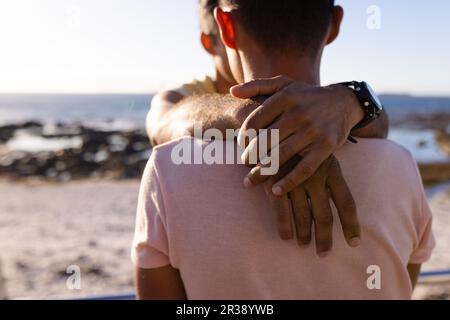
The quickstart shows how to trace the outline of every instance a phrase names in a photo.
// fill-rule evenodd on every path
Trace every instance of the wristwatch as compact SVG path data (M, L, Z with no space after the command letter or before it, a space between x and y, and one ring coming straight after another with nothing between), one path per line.
M370 85L365 82L350 81L352 82L349 82L338 83L347 87L353 91L365 113L364 117L352 130L359 129L367 126L373 121L379 118L383 110L383 106L380 100L373 90Z

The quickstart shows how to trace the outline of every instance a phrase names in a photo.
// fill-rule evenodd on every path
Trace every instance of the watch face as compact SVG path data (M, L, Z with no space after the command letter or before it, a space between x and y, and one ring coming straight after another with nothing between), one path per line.
M380 100L377 95L371 87L370 85L364 82L365 85L367 89L375 103L377 108L381 110L383 109L383 106Z

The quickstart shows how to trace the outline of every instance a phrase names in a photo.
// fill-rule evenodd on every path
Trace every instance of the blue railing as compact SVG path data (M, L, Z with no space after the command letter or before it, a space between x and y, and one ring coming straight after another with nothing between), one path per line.
M96 296L79 299L76 300L93 301L123 301L136 300L136 297L134 293L130 293L128 294L114 295Z
M101 296L96 296L88 298L82 299L80 300L101 301L116 301L135 300L136 298L135 294L134 293L130 293L128 294L117 295ZM422 272L420 276L423 279L427 279L435 277L450 276L450 269L446 269L448 270L441 270Z
M440 270L434 271L422 272L420 276L422 278L438 277L441 276L450 276L450 269L446 269L448 270Z

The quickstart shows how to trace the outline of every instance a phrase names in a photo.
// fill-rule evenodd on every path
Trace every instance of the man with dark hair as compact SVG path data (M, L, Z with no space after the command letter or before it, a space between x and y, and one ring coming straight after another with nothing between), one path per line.
M294 242L283 242L278 239L271 217L267 199L262 188L243 189L240 183L249 170L240 165L174 165L174 157L180 147L189 146L195 150L207 151L234 148L235 142L216 140L209 142L188 138L182 138L155 148L144 174L138 205L136 229L131 256L136 266L137 297L147 299L409 299L418 276L421 264L430 257L434 244L431 228L432 219L416 164L409 152L389 141L362 138L358 144L345 143L336 153L359 208L361 226L364 236L358 248L350 248L331 220L338 215L338 210L327 209L328 204L310 198L312 210L330 210L332 218L326 221L335 236L334 249L321 260L313 247L298 248ZM233 75L240 82L270 78L283 73L285 77L275 77L271 82L293 91L299 83L320 86L320 62L323 48L338 37L344 9L332 6L329 12L319 12L329 0L304 1L296 0L224 0L216 11L216 17ZM254 126L278 126L265 123L259 117L261 109L270 107L271 116L280 120L296 117L297 110L289 107L292 99L285 100L285 107L273 108L273 100L263 103L250 118L263 122ZM329 22L319 24L303 21L303 29L283 27L283 20L290 27L295 20L310 14ZM209 98L212 103L240 104L227 96ZM261 25L278 20L270 31L264 31L265 37L256 36ZM312 222L308 214L294 221L307 230ZM250 87L245 85L238 90L242 91L265 87L257 80ZM280 137L291 134L295 127L281 127ZM365 90L361 84L353 83L357 97ZM307 193L297 191L307 204ZM266 85L266 90L257 90L264 93L274 89ZM278 46L270 50L271 39ZM302 211L308 212L309 206L305 205ZM306 138L295 137L304 143ZM285 175L283 167L278 175ZM322 166L319 171L329 171ZM287 42L279 42L279 36ZM282 13L283 19L276 19ZM244 129L251 126L246 123Z
M282 57L286 53L294 52L298 55L305 55L309 53L312 57L317 57L317 51L322 47L320 42L324 37L327 32L334 5L334 0L301 1L295 6L284 5L283 2L276 6L268 5L263 1L249 1L245 2L224 0L221 4L233 8L239 8L236 11L236 18L239 19L240 23L260 46L264 50L270 51L272 56Z
M359 129L352 130L362 119L362 109L352 90L342 85L334 85L323 88L302 83L286 81L282 78L253 81L243 86L233 88L233 94L244 99L253 97L263 91L270 97L272 108L287 107L285 100L289 98L291 110L297 110L297 117L290 117L290 123L280 122L280 129L297 127L296 137L301 135L301 139L290 139L281 145L281 154L287 154L286 150L294 151L305 158L288 177L288 185L290 193L276 194L269 190L267 196L273 211L281 218L277 220L280 236L284 239L291 239L294 235L294 227L286 217L292 208L296 216L310 215L310 210L299 212L305 205L302 193L309 193L308 198L315 202L328 203L327 188L333 189L335 196L333 200L340 211L342 227L346 238L351 246L358 246L360 235L355 206L351 193L342 176L337 160L330 155L345 142L350 132L357 137L386 138L387 134L388 122L386 114L382 112L379 118ZM238 129L244 125L261 122L252 112L259 107L259 103L249 103L245 100L222 96L229 93L231 85L238 83L230 69L225 47L221 40L213 12L219 0L199 0L199 15L201 30L201 42L204 48L212 57L215 68L215 77L207 77L201 81L195 80L178 88L162 92L155 96L147 120L147 132L154 146L164 143L176 138L193 133L194 124L202 124L204 129L215 128L224 131L231 128ZM315 220L317 250L320 255L326 255L332 248L331 230L326 224L320 223L330 218L330 207L324 206L312 212ZM284 15L271 15L268 11L261 25L248 25L258 33L258 28L265 36L260 39L268 43L267 48L272 51L278 50L279 37L270 35L272 28L265 25L271 18L270 24L276 26L284 22ZM299 19L290 21L288 26L302 30L307 29L309 22L326 24L322 11L312 12L312 14L299 13ZM320 38L315 29L310 32L297 34L295 39L287 39L284 43L301 44L309 51L320 44L312 43ZM278 181L268 176L262 176L256 166L244 181L246 186L262 184L271 185ZM297 231L297 238L302 246L309 244L312 237L311 228L304 227ZM270 116L274 113L263 109L259 116L268 124L276 120ZM309 141L311 145L302 147L299 142ZM282 158L282 164L286 163L287 159ZM317 28L318 32L323 32L323 28ZM249 16L248 21L256 21ZM292 161L299 161L295 156ZM317 170L322 163L322 170Z

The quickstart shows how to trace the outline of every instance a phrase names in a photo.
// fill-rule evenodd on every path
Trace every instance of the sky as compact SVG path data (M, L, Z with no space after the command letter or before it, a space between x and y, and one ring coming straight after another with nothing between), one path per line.
M0 0L0 93L150 93L171 87L212 72L211 60L200 45L196 6L197 0L4 0ZM395 93L440 96L450 96L450 0L336 0L346 11L341 34L337 41L325 50L322 71L322 83L327 84L350 80L366 80L380 93Z

